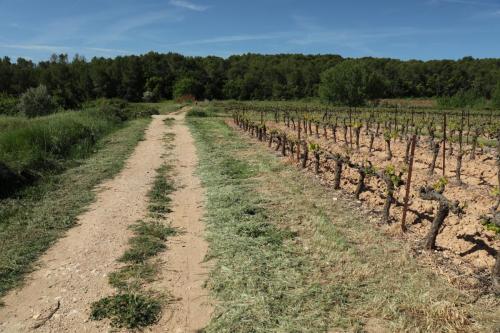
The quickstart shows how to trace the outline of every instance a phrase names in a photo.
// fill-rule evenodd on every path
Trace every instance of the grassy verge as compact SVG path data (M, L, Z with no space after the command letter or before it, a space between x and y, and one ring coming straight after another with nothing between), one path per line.
M363 221L367 218L357 211L356 205L344 199L332 200L333 193L320 185L314 179L287 165L260 146L252 145L230 129L219 119L190 117L189 121L200 152L200 174L207 191L207 227L210 246L209 256L216 260L207 284L218 301L214 318L207 328L206 332L319 332L336 331L493 332L500 327L494 302L482 304L472 304L472 299L451 286L441 277L418 264L403 244L390 240Z
M131 154L138 141L142 139L144 131L150 120L145 118L131 121L124 127L112 133L96 143L94 148L96 152L81 162L78 166L71 168L60 174L44 178L35 185L25 189L15 198L0 200L0 296L19 283L23 275L31 270L33 261L42 253L67 229L74 225L76 218L95 198L93 188L104 180L112 177L121 170L127 157Z
M98 141L112 132L126 125L126 121L144 117L148 118L153 114L158 114L159 110L147 106L132 104L118 100L100 100L88 103L82 111L67 111L45 116L30 119L22 117L0 117L0 181L2 185L0 189L0 198L11 196L24 187L38 180L60 172L78 164L79 160L87 157L94 152Z
M165 223L167 214L171 212L170 206L171 202L170 195L175 189L170 175L171 165L164 165L158 169L152 189L148 192L149 204L149 218L139 221L130 227L135 235L129 240L129 247L118 260L124 264L120 269L109 276L109 283L116 288L116 294L104 298L92 304L91 309L91 319L96 320L109 319L113 327L124 327L130 329L139 329L156 323L160 317L165 296L147 288L149 283L155 280L159 271L159 263L152 260L158 253L166 249L165 243L168 237L175 235L176 230ZM168 149L173 137L166 134L165 139ZM165 121L167 126L172 122L170 118Z

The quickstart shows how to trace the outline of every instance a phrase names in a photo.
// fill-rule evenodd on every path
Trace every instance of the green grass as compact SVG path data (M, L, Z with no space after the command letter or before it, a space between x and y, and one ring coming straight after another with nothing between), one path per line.
M189 122L195 137L200 155L200 174L207 191L207 213L206 220L210 247L209 258L215 262L207 284L217 301L215 313L205 332L327 332L331 331L454 332L493 332L500 327L497 316L498 306L496 301L486 298L473 305L473 297L463 293L453 287L443 278L418 264L405 244L389 239L367 222L355 204L344 199L332 200L332 196L339 196L319 184L316 180L285 164L264 148L248 142L226 126L222 120L210 118L190 118Z
M0 189L0 196L10 196L23 187L30 184L34 181L62 171L77 164L80 159L85 158L94 152L98 141L112 132L124 126L127 120L150 116L159 112L153 108L131 104L121 101L100 100L88 104L86 108L79 111L66 111L46 116L29 119L21 117L0 117L0 162L19 177L10 176L5 178L0 178L0 182L5 182L5 187Z
M164 165L157 171L159 175L154 182L152 190L148 193L149 201L149 211L152 216L158 218L162 218L167 214L171 212L170 205L170 195L175 189L173 185L172 181L165 176L171 169L171 166Z
M107 318L111 319L111 324L116 327L122 327L130 329L135 329L151 325L157 322L161 314L161 303L156 299L144 295L129 293L124 293L104 298L92 304L91 309L91 319L96 320L101 320Z
M207 117L209 116L208 112L203 109L194 107L195 108L193 108L187 112L186 117L199 117L197 118L203 117Z
M111 273L109 276L109 283L115 288L119 290L125 291L134 290L139 290L143 285L154 281L158 273L158 266L147 262L145 263L133 263L123 267L119 270Z
M97 142L95 148L96 152L81 162L78 166L71 168L60 174L44 178L34 186L29 187L18 193L16 198L5 199L0 201L0 296L5 294L8 290L19 284L23 275L32 269L32 263L42 253L69 228L75 224L77 216L95 199L94 187L103 181L116 175L122 168L126 159L131 153L136 145L143 137L144 130L149 123L149 119L139 119L130 122L124 127L116 131Z

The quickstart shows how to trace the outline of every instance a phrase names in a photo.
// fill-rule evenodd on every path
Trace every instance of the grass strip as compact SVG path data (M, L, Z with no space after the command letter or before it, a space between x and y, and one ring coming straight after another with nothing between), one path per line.
M218 301L215 314L206 331L211 332L323 332L332 331L493 332L499 328L497 302L483 298L482 304L474 304L472 298L456 289L441 277L418 264L404 244L391 240L364 222L366 218L357 209L355 204L345 199L332 200L332 194L311 177L288 165L262 147L250 144L233 131L219 119L190 117L189 121L200 153L200 174L207 191L207 227L210 246L209 256L216 261L207 284Z

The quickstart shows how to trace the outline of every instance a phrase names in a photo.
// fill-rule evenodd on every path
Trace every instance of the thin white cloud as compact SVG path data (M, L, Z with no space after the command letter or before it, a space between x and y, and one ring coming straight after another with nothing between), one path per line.
M46 45L34 44L0 44L0 48L14 49L23 50L42 51L57 52L63 52L68 51L71 49L69 47L63 46Z
M63 53L72 52L76 53L88 51L91 51L103 54L127 54L131 53L130 51L118 49L109 48L93 47L86 47L64 46L47 45L35 44L14 44L0 43L0 49L4 48L5 49L25 50L34 51L38 51L56 53Z
M460 5L465 5L481 7L486 7L497 6L499 5L491 2L490 2L471 0L429 0L428 3L432 5L442 4L444 3Z
M91 47L85 47L84 49L86 50L99 52L102 53L122 54L130 54L131 52L126 50L118 49L107 48Z
M234 35L222 36L197 40L185 41L175 44L176 45L198 45L207 44L228 43L239 42L261 40L266 40L282 38L286 35L282 33L269 33L267 34L262 34Z
M189 1L183 0L171 0L170 3L171 5L182 8L194 11L198 11L201 12L206 10L210 7L208 6L200 5L193 3Z

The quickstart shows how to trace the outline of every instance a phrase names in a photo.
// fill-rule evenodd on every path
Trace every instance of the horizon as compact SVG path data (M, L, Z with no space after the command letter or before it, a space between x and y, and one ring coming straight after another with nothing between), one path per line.
M282 54L339 55L345 58L362 58L367 57L425 61L434 60L458 60L463 58L488 59L500 57L500 46L493 42L500 31L500 2L477 0L435 0L399 2L391 0L375 3L365 0L337 3L322 1L307 4L299 0L278 0L268 3L260 0L250 3L221 0L149 0L141 2L109 0L101 1L93 0L82 3L68 3L62 0L52 0L41 3L34 0L0 0L0 28L0 54L12 59L23 58L38 62L48 60L52 54L67 54L70 59L78 54L88 59L95 57L113 58L120 56L145 54L149 52L166 53L170 52L195 57L217 56L226 59L233 55L255 54L270 55Z
M44 59L36 60L29 58L25 58L21 57L15 58L0 54L0 58L8 57L12 63L16 63L18 59L23 59L28 61L32 61L35 65L37 65L43 62L48 62L53 55L59 56L60 55L67 55L69 63L78 56L88 62L89 62L94 58L115 59L121 57L129 57L134 56L141 57L151 53L156 53L161 55L165 55L170 53L179 55L188 58L198 58L217 57L226 60L232 57L240 57L248 55L264 56L278 56L282 55L287 56L291 56L295 55L308 57L309 56L315 57L326 56L338 56L342 58L342 60L358 60L370 58L375 59L385 59L406 62L410 62L415 61L420 62L445 61L460 61L470 57L474 60L496 60L500 59L500 55L497 57L487 57L479 58L466 55L459 58L439 58L423 59L411 58L405 59L390 57L363 56L353 57L344 56L340 54L326 53L273 53L275 54L267 53L260 53L250 52L238 54L232 54L228 56L220 56L212 54L202 55L188 55L173 51L157 52L159 51L151 50L143 53L133 54L127 54L112 56L96 56L96 55L88 57L78 53L73 54L69 53L53 53Z

